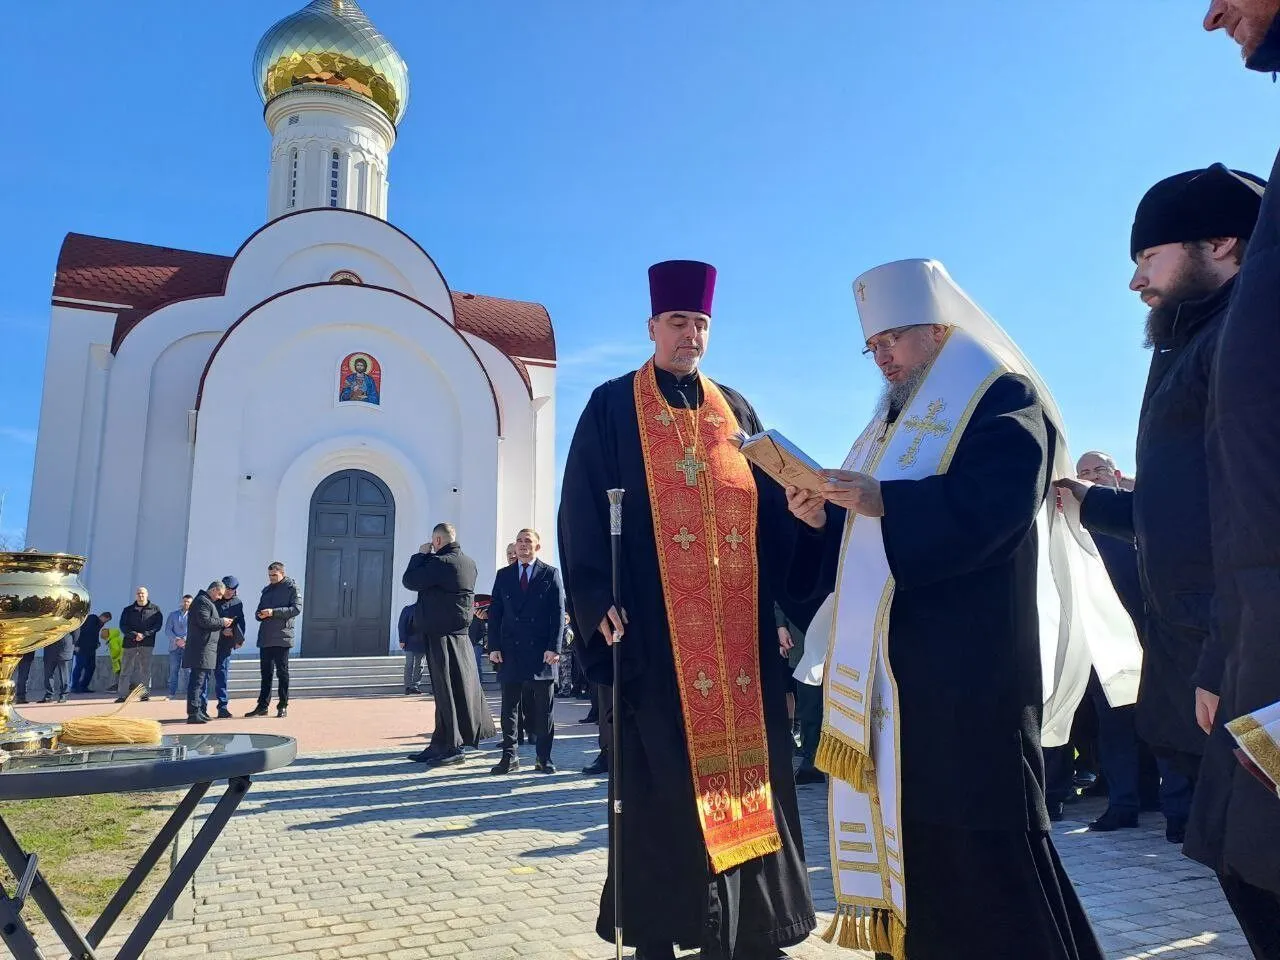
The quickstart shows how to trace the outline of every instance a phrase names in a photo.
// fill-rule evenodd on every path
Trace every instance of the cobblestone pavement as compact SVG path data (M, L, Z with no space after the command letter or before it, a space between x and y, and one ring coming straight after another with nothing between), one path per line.
M302 756L290 767L261 777L195 881L192 917L165 922L147 956L156 960L245 960L280 956L303 960L412 960L435 957L488 960L610 957L612 949L594 935L596 904L606 865L604 781L577 773L595 753L595 728L576 725L587 705L569 701L558 705L559 728L554 757L561 771L552 777L532 773L532 748L521 748L527 772L499 779L488 774L495 752L476 753L463 766L431 771L407 761L402 750ZM1249 953L1212 877L1164 841L1160 816L1146 814L1144 828L1106 835L1085 833L1083 823L1099 809L1094 801L1068 808L1080 821L1061 823L1054 838L1111 958L1248 959ZM800 793L813 887L820 911L831 911L823 787L807 786ZM800 959L869 956L840 950L814 938L789 952Z

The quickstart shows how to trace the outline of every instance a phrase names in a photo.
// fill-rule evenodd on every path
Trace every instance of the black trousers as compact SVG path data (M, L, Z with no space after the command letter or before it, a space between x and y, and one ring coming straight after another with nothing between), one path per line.
M504 756L514 756L516 751L516 733L517 715L523 698L528 711L525 718L528 735L535 745L537 759L542 762L549 762L554 735L554 724L552 718L553 682L549 680L502 683L501 720Z
M189 679L187 689L187 717L195 717L201 710L200 701L207 679L214 671L198 667L194 667L189 670Z
M265 710L270 702L273 674L278 680L278 707L287 707L289 699L289 659L290 647L264 647L259 649L261 683L257 707Z
M1218 878L1227 900L1257 960L1280 960L1280 897L1270 891L1250 885L1233 874L1226 874Z
M821 730L823 707L823 687L797 682L794 695L796 708L796 716L800 723L801 741L801 767L808 769L813 768Z

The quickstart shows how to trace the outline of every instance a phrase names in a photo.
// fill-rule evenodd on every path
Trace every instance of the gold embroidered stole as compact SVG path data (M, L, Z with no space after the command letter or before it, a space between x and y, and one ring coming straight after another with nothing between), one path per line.
M750 465L730 439L738 429L737 419L719 389L705 377L698 377L705 401L697 411L672 409L660 392L652 360L635 374L634 393L665 603L698 813L712 868L717 873L782 848L773 813L760 675L757 534L757 493Z
M831 854L837 909L824 938L842 946L888 954L896 960L904 960L908 917L902 835L898 689L888 658L890 619L895 583L885 552L881 520L849 513L846 522L832 616L831 638L824 670L824 716L816 764L831 776L829 809ZM877 416L851 450L844 467L885 480L914 480L945 473L976 405L1004 368L980 344L953 328L925 378L892 426Z

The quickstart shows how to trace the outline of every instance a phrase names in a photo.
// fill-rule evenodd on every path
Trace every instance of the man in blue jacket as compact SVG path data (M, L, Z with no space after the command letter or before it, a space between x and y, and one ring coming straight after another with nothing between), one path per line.
M523 529L516 537L516 563L497 571L489 611L488 647L490 660L495 664L502 691L501 716L503 755L491 773L506 774L520 769L516 749L516 723L522 695L530 711L526 719L530 737L536 745L536 771L548 774L556 772L550 756L554 735L552 716L553 689L565 625L564 590L559 570L535 558L540 548L540 535L532 529Z

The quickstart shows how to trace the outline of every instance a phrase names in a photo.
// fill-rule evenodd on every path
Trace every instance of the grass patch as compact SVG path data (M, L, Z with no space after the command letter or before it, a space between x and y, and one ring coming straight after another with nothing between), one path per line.
M72 917L96 919L181 798L179 793L142 792L8 802L4 803L4 819L25 851L38 854L41 872ZM168 874L169 859L165 856L125 910L123 917L138 917ZM0 863L0 880L11 892L16 878ZM23 912L29 923L41 919L37 908L31 903Z

